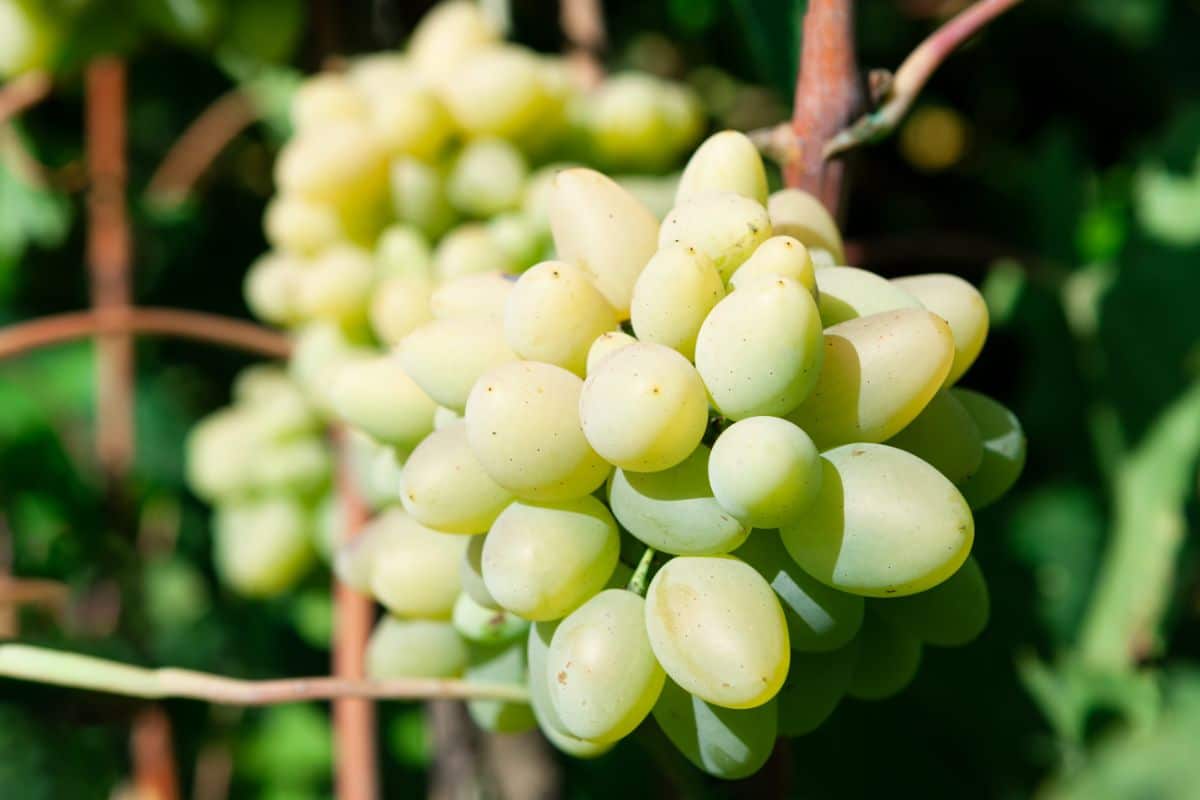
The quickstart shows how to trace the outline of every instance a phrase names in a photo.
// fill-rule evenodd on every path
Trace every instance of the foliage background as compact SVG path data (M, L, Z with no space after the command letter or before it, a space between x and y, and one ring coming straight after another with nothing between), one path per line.
M1200 600L1195 546L1188 536L1164 553L1173 571L1168 580L1138 572L1138 537L1157 515L1180 515L1187 532L1196 528L1196 438L1172 437L1150 455L1137 448L1171 408L1200 425L1200 346L1200 201L1200 3L1190 0L1057 0L1021 5L945 64L917 105L951 107L968 135L962 155L944 169L922 170L896 138L855 154L846 235L860 265L892 275L945 269L982 285L994 317L990 343L964 382L1010 404L1025 424L1031 445L1026 473L1010 497L978 516L976 547L993 595L993 622L981 640L963 650L928 650L916 683L898 698L877 705L848 700L820 731L795 741L751 787L680 778L637 736L598 762L566 762L566 794L574 799L625 795L855 797L1195 797L1200 781ZM69 582L77 609L65 627L37 611L23 612L22 638L149 664L171 664L251 677L325 672L329 601L325 578L317 574L298 596L268 603L242 601L220 588L211 569L206 509L182 484L182 440L194 420L228 401L229 382L246 358L202 345L146 339L138 342L138 455L125 515L107 507L91 455L92 364L89 344L64 346L0 364L0 518L14 574ZM218 1L94 0L72 40L53 97L23 118L0 146L0 323L86 306L81 192L82 88L77 66L91 53L116 47L130 57L130 197L136 236L136 301L248 316L239 292L245 267L265 248L259 226L281 128L275 114L227 148L187 205L167 210L146 202L143 191L153 169L185 125L217 97L253 74L268 106L282 108L294 75L317 67L323 56L397 45L427 3L261 1L273 7L273 40L247 39L170 16L169 8L218 8ZM720 113L731 124L760 124L787 113L803 0L609 0L611 62L686 77L711 64L746 85ZM128 775L128 702L1 682L0 797L104 797ZM222 747L233 753L235 797L327 797L330 750L324 709L316 705L238 712L180 702L168 704L185 788L201 754ZM1140 669L1094 670L1080 655L1081 632L1110 542L1120 529L1135 545L1116 567L1134 576L1124 594L1165 597L1168 611L1139 652ZM859 3L859 57L863 66L896 66L954 1L873 0ZM421 791L430 757L419 707L392 703L381 716L388 795ZM515 38L547 51L562 47L555 6L540 0L512 2ZM61 179L57 188L33 187L20 175L12 137ZM1149 479L1130 484L1130 453L1146 460ZM1133 512L1117 523L1118 493Z

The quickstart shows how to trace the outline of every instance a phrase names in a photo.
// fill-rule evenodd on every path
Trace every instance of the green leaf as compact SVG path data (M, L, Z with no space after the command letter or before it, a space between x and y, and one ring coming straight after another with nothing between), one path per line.
M798 63L803 17L807 7L807 0L733 0L732 6L741 25L761 80L789 98L793 93Z

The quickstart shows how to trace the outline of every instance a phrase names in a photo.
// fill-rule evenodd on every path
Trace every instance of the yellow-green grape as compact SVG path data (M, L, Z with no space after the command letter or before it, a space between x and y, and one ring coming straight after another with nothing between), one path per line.
M298 197L281 194L272 199L268 204L264 217L264 226L266 237L271 246L280 250L307 256L315 255L345 236L337 213L330 207Z
M590 275L595 285L619 315L628 316L634 286L639 274L656 250L659 225L657 218L636 198L607 176L589 169L573 168L556 173L549 203L551 228L558 257L562 260L580 266Z
M516 273L522 272L545 257L548 249L548 235L530 220L522 212L507 212L494 217L487 221L487 230L507 270Z
M430 283L427 279L402 277L398 276L385 279L376 285L371 296L368 309L368 319L372 332L385 345L394 346L415 329L432 318Z
M283 326L289 326L300 321L303 317L300 307L301 288L308 268L307 264L293 256L278 252L270 252L256 259L247 272L244 281L243 292L247 305L256 317L266 322Z
M560 623L553 634L545 665L553 706L566 731L576 737L597 742L614 742L632 732L649 714L661 692L666 677L650 646L644 621L646 601L635 593L621 589L608 589L596 595Z
M476 603L469 594L463 592L456 600L452 614L453 625L460 635L473 642L485 644L501 644L517 638L523 638L530 624L528 620L523 619L508 611L491 609Z
M504 333L509 346L522 358L557 365L580 375L585 374L588 351L595 338L618 325L618 315L583 269L562 261L547 261L530 268L517 281L508 299L504 317Z
M254 487L255 452L247 443L257 441L257 426L253 417L242 408L228 407L205 417L190 431L186 444L186 472L188 484L197 495L209 501L235 497L249 493Z
M474 455L468 443L465 422L456 422L435 431L423 440L409 456L401 477L400 496L405 509L418 521L439 531L464 534L475 534L487 531L500 513L513 500L512 495L490 477Z
M632 295L631 320L639 340L659 343L677 350L689 359L693 358L697 336L706 317L725 294L722 278L708 258L691 247L680 245L670 245L659 250L649 261L638 278Z
M252 475L255 488L263 491L278 492L310 497L318 493L328 485L332 470L332 459L328 446L323 440L314 438L304 438L274 442L261 442L253 455Z
M588 350L586 368L586 375L591 376L606 357L628 345L636 343L637 339L621 330L614 330L603 333L594 340Z
M557 619L567 615L604 587L617 563L620 545L616 525L606 507L593 497L587 496L563 503L539 504L517 501L504 510L488 533L482 552L482 572L488 592L504 608L532 621Z
M500 366L484 374L475 385L468 400L465 417L467 439L478 461L491 478L518 497L551 502L572 499L589 494L602 485L612 468L591 447L582 430L579 411L582 382L577 376L560 367L533 361L517 361Z
M844 321L902 308L919 309L923 307L917 299L894 283L872 272L852 267L828 267L816 271L820 314L823 326L828 327Z
M390 154L402 154L428 160L437 156L453 133L453 121L440 99L411 74L397 74L392 81L373 83L364 93L367 100L370 127L383 148Z
M496 602L487 589L482 573L482 553L486 535L471 537L460 565L460 578L463 591L478 605L484 608L494 610L501 610L500 604Z
M727 130L711 135L690 158L680 180L675 200L676 206L711 192L732 192L754 200L761 205L766 206L768 194L766 173L758 149L744 133Z
M668 117L663 113L661 82L648 74L626 73L613 76L604 81L587 100L585 122L590 148L599 162L610 168L631 169L642 171L653 171L666 165L667 153L664 144L670 134Z
M628 471L649 472L666 469L683 461L700 443L708 422L708 405L704 384L692 364L675 350L659 344L639 342L624 347L604 358L585 382L580 400L580 415L585 435L595 451L612 464Z
M419 82L419 78L413 67L401 53L384 51L356 56L351 60L343 74L346 79L360 94L369 99L387 91L393 86Z
M608 496L613 513L625 529L651 548L678 555L714 555L732 551L746 539L750 530L719 505L709 484L709 449L701 444L681 463L663 471L646 473L615 471L609 483Z
M710 704L686 691L668 678L652 711L655 720L668 738L692 764L712 776L728 780L740 779L752 775L764 765L774 749L779 715L775 700L750 709L732 709Z
M788 554L777 531L755 531L734 554L750 565L770 583L782 606L787 624L791 649L800 652L826 652L840 648L853 639L861 626L865 603L861 597L843 592L825 585L803 571Z
M787 416L807 432L821 451L850 442L882 442L895 435L915 419L942 385L953 359L952 338L947 324L934 314L916 309L901 309L839 323L824 332L825 352L821 372L808 398Z
M734 420L761 415L782 415L797 407L811 392L820 375L824 352L820 318L811 293L800 282L778 275L764 275L743 285L717 304L702 324L696 344L695 364L715 407L725 416Z
M387 170L386 158L371 133L363 124L347 121L332 121L310 130L303 130L286 144L280 152L275 169L276 184L283 193L329 204L359 204L366 198L381 194L386 184Z
M989 329L989 314L986 302L980 292L968 282L954 275L946 274L926 274L894 279L893 283L916 298L930 311L946 320L953 334L955 350L954 362L946 381L947 386L956 383L972 364L982 350Z
M347 540L340 540L341 531L336 532L339 539L335 544L333 563L333 570L338 580L360 593L369 593L371 589L371 581L374 570L377 547L389 538L384 526L368 524L352 537Z
M833 712L844 696L858 660L859 640L855 638L838 650L821 653L793 653L788 678L777 696L779 735L789 737L801 736L816 730Z
M990 505L1010 489L1022 472L1026 456L1026 439L1019 421L1013 413L996 401L980 393L955 387L950 393L959 400L973 420L982 437L983 455L978 469L968 478L960 484L959 488L973 509L978 510Z
M300 131L323 127L333 122L356 122L364 120L367 115L367 107L363 98L354 85L343 75L331 71L314 75L304 80L297 88L291 99L290 116L294 128Z
M29 71L48 68L55 57L59 36L54 20L36 4L23 0L4 0L0 5L0 76L12 78Z
M814 501L820 488L821 470L819 455L810 437L792 423L776 417L763 416L742 419L721 432L713 446L708 465L708 477L713 493L721 507L748 527L775 528L794 519Z
M365 653L365 672L368 677L378 680L409 678L452 678L461 675L467 664L468 647L453 625L442 621L422 620L404 620L388 615L380 619L369 638Z
M448 72L472 54L499 41L500 35L479 5L468 0L454 0L437 4L423 17L410 38L407 53L412 64L427 81L434 82L444 79Z
M507 345L500 326L496 321L477 318L453 318L431 321L417 328L400 342L397 351L402 366L424 391L440 405L459 411L464 409L471 389L482 374L494 367L517 358Z
M790 656L788 632L783 611L772 588L753 567L732 556L678 557L667 562L652 579L646 597L646 627L653 651L669 677L686 690L708 702L727 708L750 708L764 704L775 696L787 676Z
M294 499L280 496L261 500L218 507L214 527L214 556L215 568L222 581L238 594L250 597L272 597L287 591L306 573L315 561L311 532L313 522L311 512Z
M762 275L780 275L794 279L804 286L815 297L817 292L815 270L812 259L807 247L796 239L786 235L774 235L758 246L729 279L730 288L736 289L740 286L748 284Z
M329 392L336 372L342 364L355 359L372 356L373 352L352 342L340 327L328 323L312 323L299 330L293 341L293 351L288 363L289 373L315 406L323 412L332 412L332 407Z
M955 574L939 585L924 592L906 597L880 601L872 605L873 610L896 627L928 644L949 647L965 645L977 637L986 627L990 613L990 600L986 582L977 561L971 556Z
M382 279L401 278L424 281L430 280L433 275L433 251L425 235L418 229L408 225L397 224L388 227L380 233L374 250L377 272Z
M446 234L439 243L434 253L433 269L436 281L445 282L467 275L504 269L503 258L493 242L487 226L481 223L466 223L455 228Z
M683 154L692 148L707 128L707 114L699 97L691 87L670 83L662 83L660 91L660 111L667 120L668 133L664 143L670 149L664 149L663 158L671 165Z
M315 259L302 274L299 286L298 306L300 311L306 318L330 321L352 329L363 321L374 281L374 262L367 252L351 246L339 245L326 251Z
M803 190L789 188L775 192L768 198L767 207L772 226L776 233L791 236L803 243L811 251L821 251L820 258L816 252L812 252L814 260L833 265L845 263L844 249L841 235L833 218L817 198Z
M268 439L280 439L300 435L317 433L322 424L320 418L298 385L279 366L263 364L249 367L240 372L234 381L233 394L236 404L245 409L247 414L252 417L259 432Z
M945 580L959 568L970 552L974 529L970 508L957 489L938 471L912 454L886 445L864 443L838 447L823 453L822 488L813 506L780 532L788 552L806 572L826 584L840 590L871 597L898 597L924 591Z
M433 430L433 417L436 405L406 373L394 356L383 355L371 359L346 363L337 373L331 396L341 418L380 441L407 449L413 448Z
M434 429L439 430L463 419L463 415L455 410L441 406L438 406L435 412L434 419Z
M437 167L411 157L399 157L392 160L389 175L389 183L393 210L398 221L414 227L429 237L438 237L454 224L456 215L446 196L442 176Z
M468 683L507 684L524 687L528 682L525 641L519 640L493 645L474 643L470 644L468 662L464 677ZM470 700L467 704L468 712L476 724L482 729L496 733L519 733L533 728L536 724L530 704L525 702L497 700Z
M467 216L490 217L519 207L528 173L528 164L519 150L507 140L495 138L484 138L468 142L457 156L447 177L447 196L456 209Z
M501 45L481 50L467 58L441 85L443 98L459 126L471 136L493 136L519 141L526 134L535 133L540 122L555 114L560 101L549 88L540 59L530 51L515 46Z
M676 244L692 247L710 259L726 282L744 261L765 241L772 236L772 227L766 211L758 202L730 191L703 194L675 207L665 219L659 232L658 243L660 247Z
M360 535L377 528L371 535L380 537L373 547L374 564L371 570L371 593L392 613L404 617L435 619L449 619L460 590L459 565L468 541L467 537L441 533L424 526L399 508L391 508L384 511L372 520Z
M859 651L854 670L847 688L847 695L862 700L882 700L898 694L915 678L919 668L923 647L917 638L899 629L875 613L867 613L860 635Z
M430 298L430 309L435 318L443 319L460 317L502 320L507 299L514 285L513 277L497 271L464 275L443 283L434 290Z
M553 635L560 623L556 620L531 623L527 640L527 664L529 679L530 704L540 729L549 741L560 751L579 758L594 758L610 750L614 743L595 742L574 736L567 731L551 699L546 663Z
M978 470L984 455L983 442L979 428L961 401L948 390L940 390L925 408L909 425L888 440L888 444L912 453L936 468L952 482L961 483Z
M391 446L379 445L369 463L362 489L364 497L372 509L380 509L400 504L399 490L406 452Z

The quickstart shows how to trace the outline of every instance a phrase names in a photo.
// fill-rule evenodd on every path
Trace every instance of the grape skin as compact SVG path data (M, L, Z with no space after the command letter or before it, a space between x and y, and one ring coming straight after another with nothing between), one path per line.
M403 620L389 615L383 617L376 625L367 643L365 655L365 670L368 677L381 680L407 678L451 678L461 675L466 666L468 655L467 645L449 623L429 620Z
M513 498L512 494L495 482L479 463L469 445L465 422L457 421L436 430L422 441L408 458L401 476L399 491L402 505L416 520L436 530L449 533L476 534L485 532Z
M653 710L654 718L668 738L695 766L715 777L730 780L744 778L758 771L773 752L777 734L778 710L775 700L751 709L730 709L710 704L687 692L672 681L668 679Z
M928 644L947 647L963 646L976 638L986 627L990 612L990 598L985 580L976 560L972 557L952 576L942 583L924 592L906 597L885 600L874 604L874 609L896 627Z
M708 477L718 504L749 527L776 528L791 521L814 501L820 489L821 470L818 452L810 437L794 424L778 417L762 416L742 419L721 432L713 446L708 463Z

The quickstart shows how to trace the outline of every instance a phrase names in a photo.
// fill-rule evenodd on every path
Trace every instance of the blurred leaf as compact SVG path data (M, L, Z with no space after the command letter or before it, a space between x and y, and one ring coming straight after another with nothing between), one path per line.
M276 64L286 62L292 56L304 31L306 10L303 0L236 0L230 4L227 24L220 47L223 53L265 64Z
M1025 657L1019 664L1020 673L1029 691L1038 702L1059 735L1071 743L1082 744L1087 734L1089 724L1099 712L1117 713L1127 729L1144 732L1152 727L1161 707L1161 694L1155 678L1151 673L1118 673L1090 668L1078 661L1067 659L1052 668L1032 657Z
M19 174L13 167L14 162L25 155L18 150L24 146L13 128L9 134L0 129L0 207L3 211L0 215L0 296L7 294L13 277L13 272L29 247L34 245L46 248L59 246L67 234L71 221L71 209L65 197L47 188L35 185Z
M1193 171L1181 176L1172 173L1160 165L1151 163L1142 165L1136 174L1135 187L1135 197L1138 220L1148 233L1165 243L1180 247L1187 247L1200 244L1200 154L1198 154Z
M803 17L807 7L807 0L732 0L732 6L740 23L760 78L786 97L791 97L794 90L799 54Z
M424 714L420 706L407 706L393 718L388 730L388 739L391 754L401 763L409 767L420 768L426 767L431 763L432 747Z
M291 605L291 620L298 634L311 646L322 649L329 649L332 641L334 618L331 594L327 588L312 588L296 595Z
M1166 0L1078 0L1078 7L1082 16L1093 24L1104 29L1130 46L1142 46L1148 44L1158 33L1165 18Z
M311 790L327 781L333 763L333 754L329 718L314 704L293 704L266 708L262 713L258 724L242 747L238 763L249 774L276 790Z

